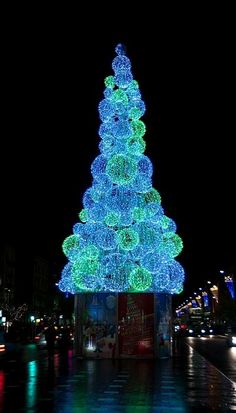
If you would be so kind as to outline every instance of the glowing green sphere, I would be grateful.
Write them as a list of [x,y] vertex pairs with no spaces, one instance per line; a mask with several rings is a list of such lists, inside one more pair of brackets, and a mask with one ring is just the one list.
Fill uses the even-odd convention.
[[166,251],[171,257],[175,257],[179,255],[181,252],[183,248],[183,244],[182,240],[180,236],[172,232],[165,232],[163,236],[163,241],[162,248],[163,252]]
[[88,221],[88,210],[86,209],[82,209],[79,214],[79,217],[81,221],[82,222],[84,223]]
[[146,204],[153,203],[159,203],[160,205],[161,201],[161,197],[159,193],[156,189],[152,188],[150,191],[143,195],[144,199]]
[[106,172],[113,183],[120,184],[126,184],[131,183],[134,179],[136,175],[137,171],[137,163],[131,158],[123,154],[119,154],[112,156],[110,160],[108,161],[106,169]]
[[127,145],[127,149],[129,153],[138,155],[144,152],[146,147],[146,143],[145,142],[142,138],[143,137],[136,136],[134,135],[128,139]]
[[111,88],[113,89],[115,85],[114,77],[112,76],[108,76],[106,77],[104,82],[106,87]]
[[62,249],[67,258],[69,258],[72,262],[78,254],[79,253],[80,243],[80,238],[76,235],[70,235],[70,236],[66,238],[63,242],[62,247]]
[[106,215],[105,219],[105,223],[107,226],[111,226],[112,227],[118,225],[120,218],[120,214],[116,212],[110,212]]
[[139,222],[141,222],[145,220],[145,215],[146,217],[145,210],[143,208],[139,207],[135,207],[133,210],[133,217],[134,221]]
[[117,242],[121,249],[126,250],[132,250],[138,245],[139,241],[139,237],[137,232],[131,228],[124,228],[126,229],[119,230],[118,233],[118,238]]
[[143,122],[140,120],[134,120],[136,121],[132,121],[131,124],[133,132],[134,135],[139,137],[143,137],[145,133],[146,129],[144,122]]
[[98,269],[99,265],[99,262],[97,258],[95,257],[86,256],[82,256],[73,264],[72,269],[72,275],[77,276],[80,274],[94,275]]
[[147,270],[141,267],[137,267],[130,273],[129,277],[129,281],[132,289],[133,289],[138,292],[139,291],[144,291],[148,289],[151,286],[152,282],[152,277],[151,273]]
[[128,97],[126,93],[122,89],[119,89],[115,90],[112,94],[111,99],[112,101],[118,103],[116,102],[123,103],[126,107],[128,103]]

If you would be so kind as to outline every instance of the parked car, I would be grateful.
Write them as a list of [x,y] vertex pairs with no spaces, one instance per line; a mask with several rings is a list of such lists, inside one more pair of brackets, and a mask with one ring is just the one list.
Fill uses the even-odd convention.
[[229,327],[227,330],[226,335],[227,339],[226,337],[226,342],[229,347],[236,346],[236,327]]
[[42,349],[46,348],[46,340],[44,331],[43,331],[39,333],[35,336],[34,341],[37,346],[40,349]]

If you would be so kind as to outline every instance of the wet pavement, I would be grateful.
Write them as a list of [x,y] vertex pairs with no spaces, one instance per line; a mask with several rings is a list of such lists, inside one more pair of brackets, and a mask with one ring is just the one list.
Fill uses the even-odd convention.
[[8,364],[4,369],[0,369],[0,412],[9,413],[23,412],[28,413],[68,413],[119,412],[136,413],[207,412],[223,412],[236,411],[236,383],[230,380],[187,344],[182,344],[171,359],[153,360],[83,360],[73,357],[72,350],[66,355],[55,354],[53,359],[48,361],[45,352],[36,359],[16,365],[14,362]]

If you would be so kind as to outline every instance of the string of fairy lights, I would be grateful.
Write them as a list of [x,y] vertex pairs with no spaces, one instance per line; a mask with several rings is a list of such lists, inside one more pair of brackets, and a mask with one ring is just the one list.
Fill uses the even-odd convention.
[[99,146],[100,153],[90,166],[93,179],[91,187],[86,190],[83,197],[83,208],[79,214],[79,221],[73,227],[73,233],[64,240],[62,249],[69,262],[64,267],[59,285],[60,290],[71,293],[88,292],[152,292],[179,293],[183,290],[184,268],[174,259],[182,252],[183,244],[181,238],[176,233],[176,225],[172,219],[164,215],[159,192],[152,187],[153,166],[151,161],[144,153],[146,144],[143,138],[146,130],[144,122],[140,118],[145,114],[145,105],[141,97],[138,82],[132,78],[131,63],[122,45],[117,45],[116,56],[112,63],[113,75],[105,78],[104,97],[98,106],[101,123],[98,133],[101,139]]
[[[190,297],[185,300],[176,308],[176,312],[178,316],[185,310],[191,308],[195,309],[204,308],[208,308],[211,300],[214,300],[217,304],[219,300],[219,289],[218,284],[219,280],[215,283],[209,280],[206,283],[205,287],[199,287],[198,290],[193,293]],[[230,299],[235,300],[236,298],[235,289],[234,276],[230,274],[226,274],[224,270],[220,270],[220,273],[228,290]],[[209,297],[211,298],[209,301]]]

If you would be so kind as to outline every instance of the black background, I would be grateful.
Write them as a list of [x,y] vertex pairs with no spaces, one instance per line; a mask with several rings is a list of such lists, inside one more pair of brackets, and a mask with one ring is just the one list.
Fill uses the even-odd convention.
[[33,254],[39,254],[49,259],[58,271],[67,262],[61,251],[62,240],[70,234],[82,206],[81,202],[83,193],[91,183],[90,165],[98,153],[99,136],[97,132],[99,125],[97,106],[103,96],[104,78],[112,73],[111,62],[115,55],[114,49],[117,43],[124,43],[131,61],[134,78],[138,81],[147,110],[143,119],[147,128],[145,139],[147,144],[146,153],[152,160],[154,168],[153,184],[160,192],[165,213],[176,221],[179,235],[183,238],[184,250],[178,259],[186,270],[186,293],[209,279],[214,279],[222,268],[226,271],[235,270],[235,154],[234,146],[235,134],[235,28],[231,10],[214,9],[204,10],[172,10],[156,13],[153,20],[141,12],[139,17],[129,17],[125,14],[108,8],[108,14],[102,19],[93,11],[93,22],[90,15],[78,10],[26,11],[20,10],[20,19],[16,13],[7,13],[3,31],[2,64],[2,103],[1,176],[2,187],[1,240],[24,247],[25,259]]

